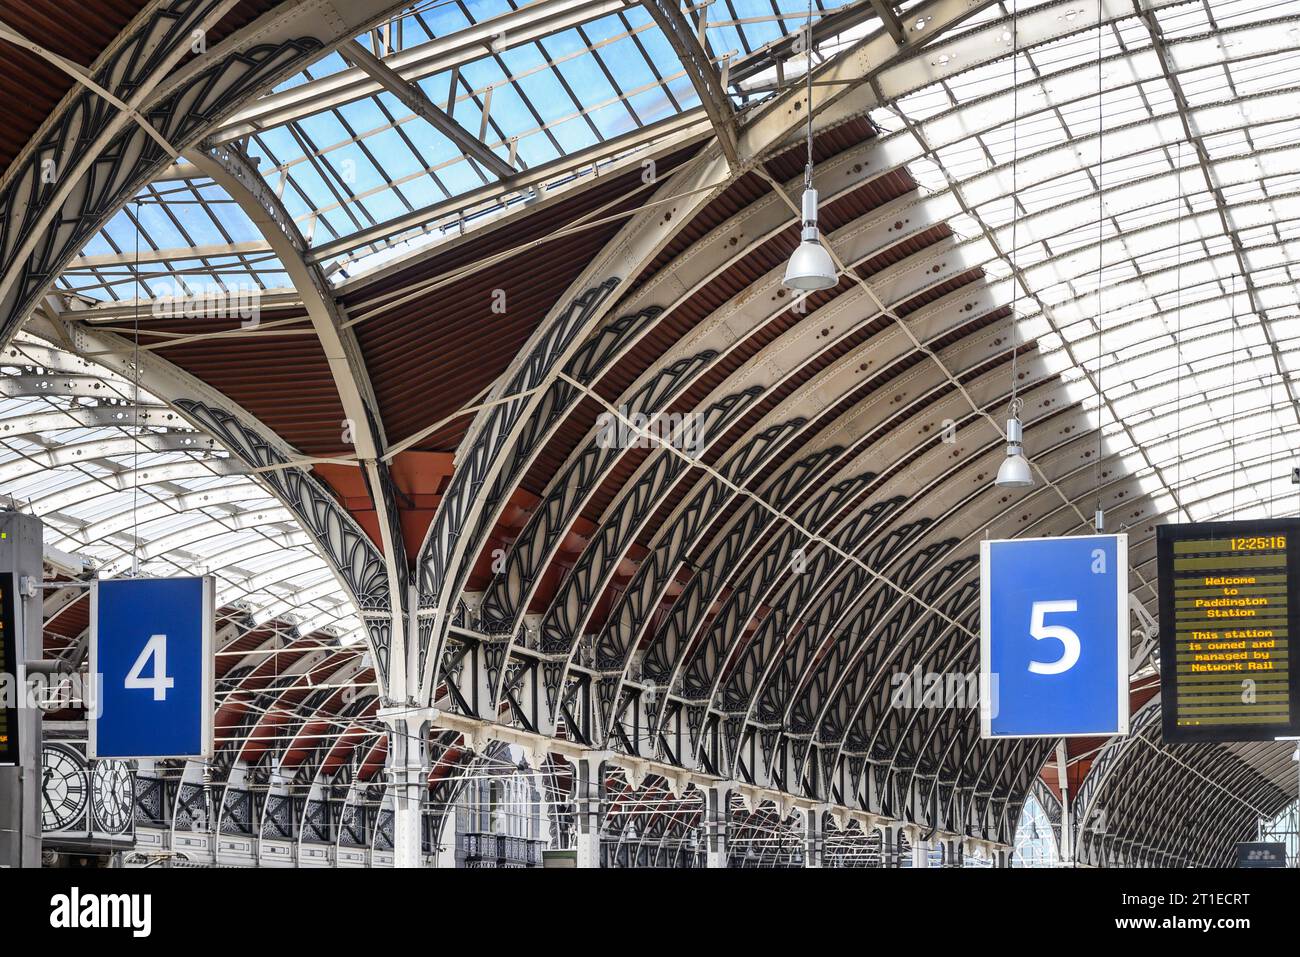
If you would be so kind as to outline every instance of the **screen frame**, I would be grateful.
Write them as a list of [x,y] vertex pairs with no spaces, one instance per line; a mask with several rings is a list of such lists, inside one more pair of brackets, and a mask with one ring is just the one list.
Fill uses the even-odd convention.
[[[1102,533],[1084,535],[1022,537],[1007,539],[983,539],[980,543],[980,634],[979,699],[981,740],[1038,740],[1068,738],[1093,738],[1129,735],[1131,725],[1131,634],[1129,626],[1130,562],[1128,533]],[[1116,613],[1117,671],[1116,730],[1094,730],[1074,732],[1005,733],[993,731],[990,697],[992,686],[992,546],[999,544],[1020,544],[1049,541],[1058,542],[1065,540],[1115,540],[1116,556]]]
[[199,576],[143,576],[139,579],[97,579],[92,581],[90,591],[90,617],[88,651],[90,673],[96,689],[96,713],[102,705],[99,694],[102,678],[99,669],[100,626],[99,621],[99,588],[102,581],[162,580],[167,581],[199,581],[201,585],[201,608],[200,749],[195,753],[173,754],[100,754],[98,738],[99,714],[92,714],[87,721],[87,757],[91,759],[104,758],[115,760],[183,760],[204,761],[211,760],[215,753],[215,577],[211,575]]
[[1156,532],[1160,635],[1162,736],[1166,743],[1243,743],[1275,740],[1279,737],[1300,736],[1300,671],[1289,656],[1290,722],[1285,724],[1179,727],[1176,723],[1178,694],[1176,670],[1166,670],[1165,663],[1176,659],[1176,627],[1173,579],[1173,547],[1176,542],[1215,537],[1249,537],[1241,533],[1269,535],[1281,533],[1287,535],[1288,642],[1300,623],[1300,605],[1292,599],[1291,592],[1300,580],[1300,518],[1281,518],[1158,525]]

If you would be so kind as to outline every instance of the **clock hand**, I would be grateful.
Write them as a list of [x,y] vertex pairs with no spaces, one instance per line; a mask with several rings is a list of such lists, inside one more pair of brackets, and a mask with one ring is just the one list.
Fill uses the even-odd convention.
[[51,811],[55,810],[54,805],[50,797],[48,786],[53,775],[53,770],[46,768],[44,772],[41,789],[43,799],[49,807]]

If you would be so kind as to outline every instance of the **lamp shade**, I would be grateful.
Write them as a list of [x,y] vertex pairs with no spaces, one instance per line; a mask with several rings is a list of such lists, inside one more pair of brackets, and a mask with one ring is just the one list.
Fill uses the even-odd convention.
[[838,272],[834,262],[828,251],[821,243],[817,225],[817,191],[810,187],[804,190],[802,202],[802,226],[801,241],[789,261],[783,280],[785,286],[801,291],[813,291],[827,289],[835,286],[838,280]]
[[996,486],[1004,488],[1026,488],[1035,485],[1029,462],[1023,453],[1021,424],[1018,418],[1012,416],[1007,423],[1007,446],[1006,457],[1000,466],[995,482]]
[[783,282],[788,287],[802,291],[813,291],[831,288],[837,284],[837,271],[829,254],[817,238],[802,241],[796,249],[788,263]]
[[1022,453],[1018,451],[1014,453],[1009,453],[999,468],[995,484],[999,487],[1008,488],[1021,488],[1032,487],[1034,483],[1029,463]]

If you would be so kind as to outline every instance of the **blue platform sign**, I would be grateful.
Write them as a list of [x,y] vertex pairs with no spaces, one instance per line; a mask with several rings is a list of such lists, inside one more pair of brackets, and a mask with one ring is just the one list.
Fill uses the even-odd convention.
[[90,757],[137,758],[211,757],[213,737],[213,647],[214,589],[212,577],[106,579],[92,583],[91,599],[90,670],[98,679],[96,707],[89,723]]
[[1058,737],[1127,734],[1129,717],[1128,539],[1124,534],[1033,539],[987,540],[981,543],[981,728],[983,737]]

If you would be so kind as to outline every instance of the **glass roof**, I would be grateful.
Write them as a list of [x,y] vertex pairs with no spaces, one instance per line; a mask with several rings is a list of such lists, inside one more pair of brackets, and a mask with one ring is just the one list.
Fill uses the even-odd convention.
[[[247,154],[284,205],[332,281],[340,282],[561,191],[710,134],[711,128],[688,74],[645,6],[600,0],[437,0],[415,4],[404,14],[355,39],[421,99],[517,172],[505,181],[455,141],[340,51],[333,52],[235,114],[209,140],[236,144]],[[190,291],[244,281],[272,291],[288,286],[287,279],[255,227],[222,190],[183,160],[118,213],[59,281],[59,287],[97,301],[122,300],[130,286],[137,220],[140,226],[142,293],[160,299],[183,280]],[[808,0],[712,0],[682,8],[714,69],[727,74],[731,102],[737,110],[774,94],[775,45],[803,27]],[[813,0],[815,21],[835,14],[836,33],[818,44],[828,52],[879,27],[869,0]],[[797,74],[786,68],[783,83],[797,83]]]
[[292,293],[292,283],[255,224],[225,192],[205,176],[167,176],[146,186],[131,203],[118,211],[58,279],[55,286],[91,308],[101,303],[131,302],[139,298],[154,301],[200,296],[211,291],[257,290],[259,298],[269,292]]
[[[1143,18],[1128,4],[1021,2],[1001,9],[1018,12],[1017,36],[1006,21],[989,33],[1004,49],[999,57],[909,91],[872,116],[912,158],[908,166],[928,193],[950,200],[950,223],[990,275],[1013,283],[1022,330],[1037,332],[1040,349],[1058,359],[1073,398],[1100,414],[1107,445],[1145,485],[1165,514],[1195,520],[1273,515],[1298,500],[1289,470],[1300,430],[1295,379],[1300,367],[1300,316],[1296,296],[1300,269],[1300,123],[1294,108],[1300,71],[1293,54],[1300,36],[1300,2],[1257,0],[1163,4]],[[1043,41],[1046,26],[1072,14],[1085,29]]]
[[243,608],[258,623],[279,619],[296,625],[302,635],[321,630],[348,642],[364,634],[356,610],[291,514],[235,459],[207,435],[187,427],[168,407],[113,372],[21,334],[0,357],[0,485],[4,490],[4,504],[42,517],[47,545],[89,560],[100,578],[130,574],[137,563],[141,575],[213,574],[217,581],[217,605]]
[[[408,14],[358,40],[429,101],[520,173],[555,165],[581,154],[609,164],[620,153],[619,142],[645,143],[647,133],[701,107],[695,89],[665,36],[644,6],[584,3],[441,0],[415,6]],[[217,138],[239,137],[315,248],[356,256],[377,250],[375,242],[353,245],[348,238],[360,234],[388,237],[383,227],[424,211],[416,233],[461,231],[464,220],[525,201],[526,195],[494,196],[487,207],[454,202],[496,182],[493,172],[336,52],[237,116]],[[713,66],[748,58],[803,24],[805,0],[723,0],[687,8]],[[569,24],[556,29],[535,25],[548,13]],[[817,11],[835,10],[844,0],[815,0]],[[288,111],[276,110],[277,96],[293,104]],[[453,42],[462,37],[482,37],[486,42]],[[426,213],[446,209],[431,221]]]

